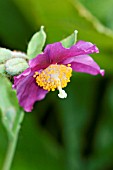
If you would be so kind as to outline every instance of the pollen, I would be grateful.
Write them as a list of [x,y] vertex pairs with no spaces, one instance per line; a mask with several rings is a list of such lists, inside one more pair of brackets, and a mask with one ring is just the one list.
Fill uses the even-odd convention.
[[60,65],[56,64],[52,64],[41,72],[40,73],[36,72],[35,73],[33,76],[35,79],[37,84],[45,90],[51,91],[55,91],[56,89],[60,91],[59,92],[58,96],[61,98],[66,98],[67,96],[67,95],[62,88],[66,87],[68,82],[70,82],[70,78],[72,75],[72,68],[70,67],[71,65],[66,66],[62,64]]

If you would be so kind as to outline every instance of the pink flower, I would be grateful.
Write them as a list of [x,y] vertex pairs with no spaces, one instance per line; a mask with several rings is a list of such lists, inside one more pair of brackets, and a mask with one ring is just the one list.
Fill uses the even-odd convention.
[[70,82],[70,78],[72,74],[72,70],[76,72],[82,72],[94,75],[100,74],[104,77],[104,70],[101,70],[99,66],[97,64],[88,54],[94,53],[98,53],[99,51],[97,47],[91,43],[89,42],[82,41],[78,41],[76,44],[69,48],[64,48],[60,42],[59,42],[52,44],[47,45],[43,53],[38,55],[37,57],[29,61],[29,68],[19,75],[14,77],[14,83],[13,87],[17,92],[17,96],[20,104],[24,109],[25,111],[30,112],[33,108],[34,103],[37,101],[44,99],[46,95],[49,91],[59,90],[59,92],[58,96],[61,98],[66,98],[67,96],[66,92],[61,89],[65,87],[66,87],[68,82]]

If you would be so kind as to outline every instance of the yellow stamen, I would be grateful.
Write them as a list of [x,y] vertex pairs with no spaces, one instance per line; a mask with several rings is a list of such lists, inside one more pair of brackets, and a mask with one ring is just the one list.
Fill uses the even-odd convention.
[[66,65],[69,67],[72,65],[70,64]]
[[36,73],[32,76],[35,78],[39,73],[38,72],[34,72]]
[[59,90],[59,92],[58,96],[61,98],[66,98],[67,96],[67,95],[64,90],[61,89],[65,87],[66,87],[68,82],[70,82],[70,78],[72,74],[72,69],[70,64],[67,65],[69,66],[62,65],[52,64],[41,72],[40,73],[36,72],[35,73],[33,77],[36,79],[36,84],[37,82],[38,86],[43,87],[44,90],[52,91],[56,91],[54,90],[57,89]]

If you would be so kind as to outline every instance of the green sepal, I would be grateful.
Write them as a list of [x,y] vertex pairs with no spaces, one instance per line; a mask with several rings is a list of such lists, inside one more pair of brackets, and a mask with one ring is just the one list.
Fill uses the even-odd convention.
[[62,45],[66,48],[68,48],[75,44],[77,40],[77,35],[78,31],[76,30],[75,29],[74,33],[69,36],[61,41]]
[[40,31],[34,34],[31,39],[28,45],[27,51],[27,55],[29,59],[31,59],[35,57],[39,54],[42,53],[42,50],[45,44],[46,39],[46,35],[44,31],[44,26],[41,26],[41,27]]

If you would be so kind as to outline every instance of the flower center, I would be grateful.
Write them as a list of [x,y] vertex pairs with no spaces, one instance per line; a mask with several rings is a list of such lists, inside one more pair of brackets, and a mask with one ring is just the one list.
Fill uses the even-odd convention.
[[66,92],[63,90],[61,89],[65,87],[66,87],[68,82],[70,82],[70,78],[72,74],[72,69],[69,63],[67,66],[60,64],[62,65],[52,64],[41,72],[35,72],[34,76],[33,76],[36,80],[36,84],[37,82],[38,86],[43,87],[44,90],[52,91],[56,91],[54,90],[57,89],[59,90],[59,92],[58,96],[61,98],[66,98],[67,96]]

